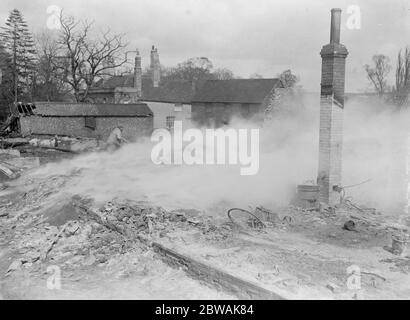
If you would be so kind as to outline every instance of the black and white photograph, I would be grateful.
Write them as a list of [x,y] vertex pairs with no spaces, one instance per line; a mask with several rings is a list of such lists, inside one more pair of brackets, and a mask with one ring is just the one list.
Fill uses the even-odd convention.
[[43,0],[0,0],[0,300],[132,300],[144,307],[143,301],[150,303],[144,319],[223,318],[227,315],[244,319],[261,318],[263,305],[273,300],[410,300],[410,1],[406,0]]

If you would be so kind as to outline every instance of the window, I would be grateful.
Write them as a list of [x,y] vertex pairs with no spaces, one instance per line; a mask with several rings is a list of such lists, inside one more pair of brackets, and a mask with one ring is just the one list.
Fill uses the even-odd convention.
[[242,117],[246,118],[250,115],[251,111],[250,108],[251,110],[250,104],[242,104],[241,107],[241,113]]
[[174,111],[177,112],[181,112],[183,108],[183,105],[181,104],[175,104],[174,107]]
[[96,128],[96,118],[94,117],[85,117],[85,127],[90,129],[95,130]]
[[175,117],[173,116],[167,116],[166,119],[166,127],[168,130],[172,130],[174,127]]
[[36,109],[35,105],[31,104],[32,103],[25,104],[21,103],[18,103],[17,105],[17,109],[20,114],[27,115],[34,115],[33,109],[34,110]]

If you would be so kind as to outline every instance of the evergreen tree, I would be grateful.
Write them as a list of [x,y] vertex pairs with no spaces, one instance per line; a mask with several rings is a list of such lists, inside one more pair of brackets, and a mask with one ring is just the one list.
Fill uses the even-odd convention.
[[0,122],[6,118],[8,114],[9,110],[9,106],[13,101],[13,87],[11,75],[12,75],[11,65],[11,61],[10,57],[1,44],[0,45],[0,71],[1,75],[0,86]]
[[15,102],[21,99],[31,99],[31,90],[33,74],[35,70],[35,46],[33,38],[29,31],[28,26],[19,10],[15,9],[10,12],[4,28],[2,26],[0,35],[4,49],[9,56],[11,73],[13,98]]

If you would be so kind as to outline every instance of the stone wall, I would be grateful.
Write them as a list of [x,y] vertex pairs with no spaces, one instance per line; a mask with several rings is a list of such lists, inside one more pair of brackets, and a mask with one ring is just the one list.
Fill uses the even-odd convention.
[[151,135],[153,128],[153,117],[96,117],[96,126],[95,130],[85,127],[85,117],[53,117],[31,116],[23,116],[20,118],[21,134],[24,136],[32,134],[59,135],[78,137],[79,136],[84,137],[97,138],[105,140],[109,135],[112,129],[120,125],[124,126],[124,137],[132,141],[140,137]]

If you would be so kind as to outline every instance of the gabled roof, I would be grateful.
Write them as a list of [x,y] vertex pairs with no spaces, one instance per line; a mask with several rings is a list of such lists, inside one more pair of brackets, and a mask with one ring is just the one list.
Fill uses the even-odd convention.
[[197,91],[192,100],[192,102],[204,102],[227,103],[262,103],[268,94],[276,87],[283,87],[279,79],[232,79],[230,80],[207,80],[202,87]]
[[81,116],[104,117],[145,117],[152,116],[153,114],[149,107],[145,103],[133,104],[99,104],[77,103],[40,102],[35,102],[34,104],[35,108],[32,108],[34,115],[57,117],[76,117]]
[[[194,93],[194,89],[190,81],[178,80],[164,80],[160,82],[158,87],[154,87],[151,78],[147,77],[142,77],[142,101],[162,102],[179,103],[190,103]],[[94,86],[90,92],[97,89],[109,89],[114,90],[115,88],[126,87],[134,87],[134,75],[124,75],[122,76],[114,76],[104,81],[100,81]]]
[[152,80],[148,78],[143,78],[142,83],[142,101],[162,102],[179,103],[190,103],[192,99],[194,93],[194,89],[190,81],[179,80],[165,81],[161,81],[158,87],[153,87]]
[[119,76],[113,76],[106,80],[100,80],[100,81],[96,83],[95,88],[100,88],[113,89],[117,87],[133,87],[134,85],[134,76],[132,75],[123,75]]

